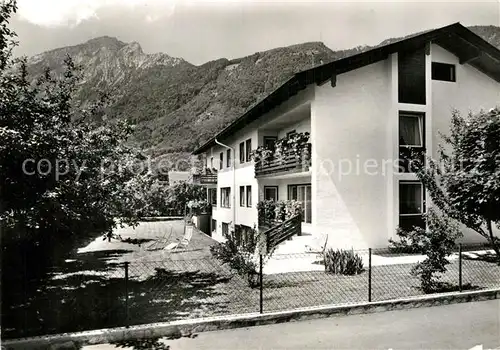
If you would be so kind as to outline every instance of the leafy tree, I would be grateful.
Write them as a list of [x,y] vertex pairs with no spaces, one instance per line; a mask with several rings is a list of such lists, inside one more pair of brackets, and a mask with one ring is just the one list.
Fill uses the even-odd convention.
[[[82,107],[75,98],[80,78],[80,72],[69,56],[65,61],[65,68],[62,74],[56,74],[47,69],[39,78],[29,75],[26,59],[14,59],[11,54],[15,35],[8,27],[8,20],[16,10],[16,1],[4,1],[0,6],[0,138],[0,222],[4,255],[3,271],[9,258],[20,258],[34,247],[38,253],[47,255],[53,245],[68,242],[85,235],[93,235],[97,232],[111,232],[118,222],[135,225],[148,205],[148,194],[154,179],[149,172],[136,167],[143,161],[140,152],[126,143],[133,129],[127,122],[121,122],[94,124],[89,121],[105,114],[108,98],[104,93],[97,102]],[[42,265],[40,257],[32,256],[33,263]]]
[[201,185],[185,182],[179,182],[169,187],[167,194],[167,207],[174,211],[178,213],[184,213],[185,208],[187,211],[188,203],[192,201],[195,202],[200,202],[206,200],[207,196],[205,187]]
[[445,145],[440,145],[439,152],[439,160],[427,159],[427,167],[417,162],[412,162],[414,170],[419,178],[427,188],[434,204],[442,213],[456,220],[485,238],[494,250],[500,265],[500,239],[495,235],[494,226],[500,227],[500,109],[496,108],[487,111],[482,111],[476,114],[469,113],[467,117],[462,117],[458,111],[453,111],[449,136],[441,135]]
[[433,209],[429,209],[426,218],[428,226],[427,229],[416,227],[409,231],[399,229],[397,233],[400,239],[400,242],[390,240],[392,249],[400,250],[404,249],[416,253],[424,254],[427,256],[425,260],[416,264],[411,270],[411,274],[419,277],[422,290],[426,293],[438,292],[447,286],[439,281],[439,274],[446,272],[446,267],[449,263],[447,258],[453,251],[456,247],[455,241],[462,235],[456,222],[448,217],[437,212]]

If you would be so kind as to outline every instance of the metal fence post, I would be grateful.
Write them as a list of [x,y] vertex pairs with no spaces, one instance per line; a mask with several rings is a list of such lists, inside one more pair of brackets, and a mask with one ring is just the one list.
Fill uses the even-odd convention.
[[263,257],[261,253],[259,256],[260,267],[259,268],[259,274],[260,284],[259,282],[260,288],[260,295],[259,308],[261,315],[263,312]]
[[372,296],[372,265],[371,261],[372,257],[372,250],[373,249],[369,248],[368,271],[368,302],[371,302]]
[[129,262],[125,262],[124,264],[125,270],[125,308],[126,314],[125,327],[128,328],[129,328],[129,307],[128,303],[129,295],[128,290],[129,270]]
[[459,247],[459,272],[458,270],[459,276],[459,292],[462,292],[462,245],[460,242]]

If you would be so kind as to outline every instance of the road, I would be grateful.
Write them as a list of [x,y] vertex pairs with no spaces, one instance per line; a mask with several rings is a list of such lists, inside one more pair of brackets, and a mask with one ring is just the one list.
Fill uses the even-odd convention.
[[[361,315],[343,316],[313,320],[237,329],[201,333],[195,338],[183,338],[175,340],[165,340],[172,350],[218,349],[223,350],[270,349],[467,349],[477,348],[490,349],[500,348],[500,300],[487,301],[395,311]],[[86,346],[84,350],[109,350],[117,348],[109,345]]]

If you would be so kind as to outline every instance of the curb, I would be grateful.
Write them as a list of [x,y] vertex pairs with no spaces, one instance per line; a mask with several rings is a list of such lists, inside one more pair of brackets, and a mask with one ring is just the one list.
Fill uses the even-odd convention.
[[445,293],[437,295],[424,296],[402,299],[337,306],[324,306],[261,314],[257,313],[186,320],[141,325],[128,328],[123,327],[36,337],[15,339],[2,341],[1,348],[6,350],[29,349],[71,349],[75,344],[82,345],[93,345],[135,339],[170,337],[175,338],[201,332],[239,328],[287,322],[299,321],[336,316],[342,316],[426,307],[477,301],[500,299],[500,288],[478,291]]

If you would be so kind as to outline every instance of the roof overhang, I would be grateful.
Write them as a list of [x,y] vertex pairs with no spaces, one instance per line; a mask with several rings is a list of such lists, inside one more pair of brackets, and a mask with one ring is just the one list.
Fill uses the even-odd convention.
[[215,145],[215,139],[221,140],[251,123],[301,91],[311,84],[323,85],[330,80],[333,87],[336,83],[336,76],[386,59],[392,54],[401,51],[410,51],[420,48],[433,42],[454,54],[459,58],[461,64],[469,64],[498,82],[500,82],[500,50],[483,39],[459,23],[456,23],[448,26],[418,34],[350,56],[310,69],[297,73],[269,95],[248,109],[245,113],[192,153],[196,155],[206,151]]

